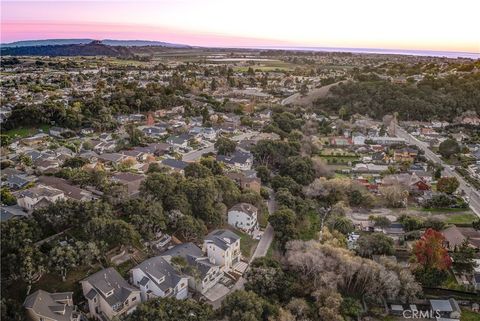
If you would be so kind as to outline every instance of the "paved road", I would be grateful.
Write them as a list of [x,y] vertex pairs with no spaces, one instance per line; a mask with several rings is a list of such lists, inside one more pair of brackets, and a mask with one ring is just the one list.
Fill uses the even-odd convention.
[[[183,155],[182,160],[186,162],[192,162],[197,160],[200,159],[203,154],[207,153],[214,152],[214,144],[211,144],[211,145],[202,149],[193,151],[185,154]],[[255,132],[242,133],[237,135],[232,138],[232,140],[237,141],[239,141],[250,138],[257,135],[259,133],[254,131]]]
[[[256,258],[260,257],[264,257],[267,253],[273,240],[274,234],[273,228],[268,224],[256,248],[254,253],[250,259],[249,264]],[[246,280],[244,277],[240,277],[231,289],[229,293],[231,293],[237,290],[243,290]],[[267,203],[268,209],[272,214],[276,206],[273,190],[269,190],[270,198]],[[222,302],[226,296],[224,296],[217,300],[210,303],[214,309],[220,308]]]
[[430,160],[436,163],[441,164],[444,168],[443,175],[448,176],[454,176],[459,180],[460,184],[460,190],[463,190],[470,199],[469,203],[470,207],[475,214],[480,217],[480,192],[472,186],[468,186],[466,182],[463,177],[454,170],[453,170],[438,156],[430,149],[428,144],[419,140],[407,132],[399,126],[397,126],[397,136],[403,138],[410,144],[414,144],[425,152],[425,157]]

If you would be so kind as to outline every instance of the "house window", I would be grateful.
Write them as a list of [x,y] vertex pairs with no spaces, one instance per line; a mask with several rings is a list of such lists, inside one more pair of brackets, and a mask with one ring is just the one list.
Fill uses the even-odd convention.
[[137,297],[135,297],[137,296],[133,297],[131,301],[133,302],[136,301]]

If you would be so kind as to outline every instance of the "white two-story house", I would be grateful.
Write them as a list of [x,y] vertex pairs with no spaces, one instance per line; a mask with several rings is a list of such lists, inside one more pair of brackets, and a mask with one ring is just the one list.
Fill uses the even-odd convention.
[[255,206],[247,203],[238,203],[228,210],[228,224],[234,227],[244,231],[252,236],[255,230],[258,230],[258,224],[257,220],[258,210]]
[[224,274],[220,266],[212,263],[210,261],[204,254],[201,249],[192,243],[183,243],[175,246],[162,254],[162,255],[169,263],[173,257],[183,257],[191,269],[188,271],[198,271],[196,275],[186,272],[189,277],[189,287],[193,290],[202,294],[203,294],[219,282],[219,281]]
[[125,281],[119,273],[112,267],[100,271],[80,281],[84,295],[87,300],[91,317],[100,321],[111,320],[133,312],[141,301],[140,291]]
[[161,297],[173,297],[177,299],[186,299],[188,295],[188,277],[182,275],[177,271],[161,256],[157,256],[146,260],[140,264],[131,269],[131,283],[139,287],[141,292],[142,301],[146,301],[152,298]]
[[211,263],[216,265],[220,265],[225,272],[231,270],[234,264],[240,261],[241,257],[240,244],[240,237],[231,231],[223,229],[218,230],[214,230],[205,237],[202,250],[206,253]]

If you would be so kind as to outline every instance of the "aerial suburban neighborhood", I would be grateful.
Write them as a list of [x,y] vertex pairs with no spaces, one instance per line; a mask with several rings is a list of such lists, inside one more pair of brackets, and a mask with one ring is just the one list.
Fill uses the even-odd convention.
[[76,56],[20,54],[2,55],[1,76],[1,240],[2,320],[100,320],[230,320],[234,321],[279,320],[405,320],[414,315],[416,319],[479,321],[480,286],[480,60],[397,55],[270,50],[128,47],[129,56],[94,55]]

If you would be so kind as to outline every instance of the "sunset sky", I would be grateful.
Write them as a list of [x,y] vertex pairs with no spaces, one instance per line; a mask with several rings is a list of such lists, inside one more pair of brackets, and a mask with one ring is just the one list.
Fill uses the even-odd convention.
[[1,0],[1,43],[22,40],[61,38],[128,39],[154,40],[204,46],[310,46],[432,50],[480,52],[480,0],[458,0],[454,1],[436,0],[294,0],[178,0],[120,1],[116,0],[88,1],[45,1]]

